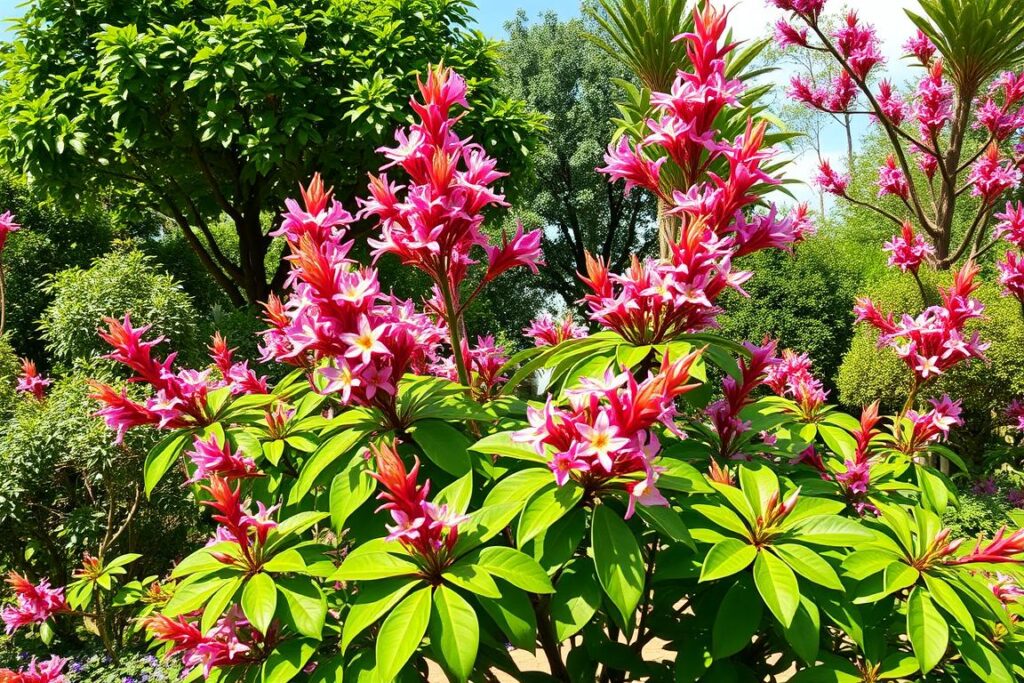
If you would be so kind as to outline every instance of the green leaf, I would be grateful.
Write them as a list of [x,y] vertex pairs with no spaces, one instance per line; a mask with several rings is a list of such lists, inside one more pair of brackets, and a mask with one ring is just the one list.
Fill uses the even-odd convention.
[[[522,591],[508,585],[498,586],[502,593],[501,598],[494,599],[478,596],[478,602],[505,635],[514,647],[532,652],[535,648],[537,629],[536,615],[529,597]],[[598,600],[600,595],[595,582],[595,588],[598,592]]]
[[745,569],[754,561],[758,553],[755,547],[737,539],[729,539],[721,540],[711,548],[704,560],[699,581],[703,582],[717,580],[734,574]]
[[243,581],[242,576],[236,576],[223,585],[215,594],[206,601],[201,619],[200,628],[203,633],[208,632],[221,617],[233,601],[235,596]]
[[484,437],[471,446],[469,450],[487,455],[498,455],[516,459],[541,463],[546,463],[547,459],[541,455],[532,447],[527,444],[512,441],[512,431],[495,433]]
[[187,431],[175,431],[166,436],[153,447],[147,455],[144,466],[144,477],[145,491],[148,498],[156,486],[185,449],[191,443],[192,433]]
[[294,504],[301,500],[311,489],[320,475],[338,459],[352,450],[366,436],[362,430],[348,429],[327,440],[306,460],[290,493],[288,503]]
[[594,510],[592,521],[592,552],[597,575],[603,589],[618,610],[624,624],[630,624],[644,589],[645,564],[641,551],[635,537],[623,520],[606,505],[599,505]]
[[455,512],[459,514],[465,513],[469,506],[474,488],[473,483],[473,474],[472,471],[461,477],[439,492],[434,498],[433,503],[438,505],[446,504]]
[[482,596],[492,598],[499,598],[501,593],[496,583],[489,573],[480,567],[463,560],[453,565],[443,572],[442,578],[452,584],[459,587]]
[[745,574],[728,591],[719,606],[712,630],[712,654],[715,659],[722,659],[736,654],[751,644],[754,635],[760,627],[764,607],[749,576]]
[[379,539],[359,546],[348,555],[330,580],[337,581],[369,580],[417,574],[420,568],[409,559],[389,551],[389,542],[383,539]]
[[418,579],[392,578],[361,585],[359,593],[344,620],[340,646],[342,653],[346,651],[354,638],[380,618],[399,602],[413,588],[421,583]]
[[406,663],[417,649],[426,631],[431,612],[431,598],[432,588],[427,586],[409,595],[390,613],[381,626],[377,636],[375,648],[377,664],[377,673],[380,681],[393,681]]
[[584,489],[571,480],[563,486],[558,486],[553,481],[538,492],[527,504],[520,516],[517,531],[517,540],[516,545],[521,548],[545,529],[549,527],[574,508],[583,497]]
[[272,573],[303,572],[307,570],[307,566],[301,554],[293,548],[290,548],[276,554],[265,562],[263,566],[264,570]]
[[427,457],[442,469],[455,477],[460,477],[471,471],[471,462],[467,450],[470,445],[469,439],[462,433],[447,423],[439,420],[430,419],[416,422],[410,430],[411,436]]
[[302,635],[319,640],[326,620],[327,606],[326,598],[316,584],[305,578],[278,578],[277,583],[278,592],[284,597],[290,619],[296,630]]
[[287,683],[301,673],[306,664],[315,652],[317,648],[316,643],[305,639],[292,639],[279,644],[269,656],[262,668],[262,682],[267,683]]
[[574,562],[563,571],[556,586],[556,591],[551,602],[550,611],[555,627],[556,636],[560,643],[574,635],[587,625],[601,604],[601,589],[594,573],[585,565],[580,562]]
[[870,542],[875,538],[873,533],[856,521],[842,517],[827,515],[815,515],[802,520],[793,533],[793,539],[805,543],[834,547],[853,546]]
[[697,549],[687,527],[678,512],[667,506],[653,506],[637,505],[637,513],[668,540],[681,542],[693,550]]
[[907,634],[923,674],[927,674],[944,658],[948,644],[949,634],[948,626],[924,588],[918,586],[911,592],[907,605]]
[[249,622],[261,633],[265,634],[273,618],[277,604],[277,593],[274,581],[268,574],[260,572],[254,575],[247,581],[242,592],[241,603],[242,609]]
[[761,463],[749,463],[739,466],[739,478],[741,490],[757,516],[764,514],[766,504],[771,497],[779,495],[779,482],[777,477],[771,469]]
[[799,606],[789,627],[784,629],[784,636],[786,640],[801,659],[810,666],[817,662],[820,645],[821,626],[819,610],[815,604],[805,596],[801,596]]
[[795,614],[800,602],[800,595],[798,583],[796,577],[786,564],[770,553],[766,552],[759,552],[754,563],[754,580],[760,594],[768,607],[784,628],[790,628]]
[[922,576],[932,599],[958,623],[966,630],[971,637],[975,637],[976,629],[973,617],[963,601],[952,587],[942,579],[924,572]]
[[432,616],[430,622],[430,637],[432,649],[436,652],[443,667],[458,681],[467,681],[472,671],[479,644],[479,624],[475,611],[464,598],[454,591],[442,585],[435,590]]
[[792,569],[801,576],[817,584],[836,590],[843,591],[844,587],[834,568],[818,553],[806,547],[793,543],[777,543],[770,548]]
[[335,532],[339,534],[343,531],[348,518],[353,513],[372,495],[376,487],[376,481],[368,475],[364,462],[361,458],[353,458],[347,467],[333,479],[330,490],[330,502],[331,524]]
[[554,589],[544,569],[531,557],[520,551],[508,547],[495,546],[482,549],[475,564],[494,576],[500,578],[525,591],[538,594],[553,593]]

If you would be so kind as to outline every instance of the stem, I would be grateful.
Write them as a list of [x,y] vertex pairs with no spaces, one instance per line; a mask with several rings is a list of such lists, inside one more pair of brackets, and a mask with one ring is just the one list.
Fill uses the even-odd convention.
[[568,682],[571,680],[565,665],[562,660],[559,645],[547,610],[542,607],[539,601],[535,598],[533,604],[538,626],[538,639],[543,650],[553,677],[560,681]]
[[0,263],[0,335],[4,333],[6,318],[6,282],[5,271],[2,263]]
[[913,384],[905,402],[899,414],[897,415],[894,426],[894,435],[897,445],[900,445],[902,421],[906,415],[913,406],[918,391],[920,387],[919,382],[915,376]]
[[461,321],[448,278],[443,276],[438,279],[438,283],[444,302],[446,323],[448,327],[454,360],[460,381],[467,389],[471,389],[471,378],[463,355]]

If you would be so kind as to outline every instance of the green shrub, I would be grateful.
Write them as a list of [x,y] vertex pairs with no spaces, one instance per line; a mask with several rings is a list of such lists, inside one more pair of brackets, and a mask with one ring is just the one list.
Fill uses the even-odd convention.
[[0,170],[0,212],[11,210],[23,229],[8,240],[3,256],[7,291],[6,325],[11,344],[18,354],[43,361],[43,344],[37,322],[54,295],[47,288],[40,286],[51,274],[70,268],[85,268],[93,260],[109,250],[113,237],[113,228],[108,216],[93,208],[73,215],[41,203],[29,193],[23,181],[9,172]]
[[198,339],[197,311],[177,280],[155,268],[151,257],[147,256],[130,244],[120,243],[115,251],[94,261],[89,268],[71,268],[53,276],[47,288],[54,299],[43,314],[40,326],[48,349],[54,360],[68,367],[75,359],[92,357],[106,352],[106,344],[95,334],[105,316],[122,317],[129,312],[135,325],[152,324],[154,332],[163,335],[189,359],[200,353],[204,343]]

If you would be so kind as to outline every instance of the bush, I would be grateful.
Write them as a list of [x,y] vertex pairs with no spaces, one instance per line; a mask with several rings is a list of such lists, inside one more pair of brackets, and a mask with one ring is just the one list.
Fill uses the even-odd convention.
[[153,260],[128,243],[122,243],[114,252],[97,259],[87,268],[74,268],[58,273],[50,279],[47,290],[53,299],[43,314],[40,325],[48,350],[56,361],[68,368],[77,358],[91,358],[103,352],[103,344],[96,333],[105,316],[120,317],[130,313],[136,325],[152,324],[154,332],[164,336],[188,358],[196,358],[205,344],[198,336],[198,315],[190,300],[176,280],[154,268]]
[[[1024,394],[1024,317],[1016,300],[1002,296],[997,285],[983,284],[976,295],[985,305],[985,317],[967,328],[979,332],[983,340],[992,343],[986,354],[990,362],[973,361],[959,365],[929,387],[921,399],[946,394],[962,400],[967,426],[957,432],[957,442],[965,455],[976,463],[995,438],[992,431],[1001,421],[1001,415],[1012,399]],[[844,357],[838,373],[839,398],[842,404],[853,407],[880,400],[884,409],[892,411],[899,410],[910,386],[911,373],[892,350],[877,348],[878,333],[865,324],[856,330],[849,352]],[[866,289],[865,293],[884,310],[914,314],[923,309],[920,291],[911,276],[890,272]],[[936,287],[949,281],[950,273],[922,272],[931,298],[938,299]]]
[[109,250],[115,232],[108,216],[95,208],[89,208],[76,214],[65,213],[47,205],[39,204],[29,192],[24,182],[9,172],[0,170],[0,213],[8,210],[13,212],[23,229],[8,240],[3,255],[7,292],[7,331],[10,343],[19,355],[31,357],[45,367],[44,345],[37,323],[53,295],[47,288],[40,286],[54,273],[70,268],[86,268],[93,260]]

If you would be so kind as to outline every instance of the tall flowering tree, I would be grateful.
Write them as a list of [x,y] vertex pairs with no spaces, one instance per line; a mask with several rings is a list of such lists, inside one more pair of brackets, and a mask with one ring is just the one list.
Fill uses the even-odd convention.
[[[831,56],[840,68],[830,84],[815,84],[800,76],[794,78],[788,94],[810,107],[827,113],[869,116],[884,133],[890,152],[878,172],[877,197],[893,196],[900,204],[894,213],[878,205],[872,197],[853,195],[848,176],[823,161],[816,180],[823,190],[875,212],[902,230],[888,246],[894,265],[914,273],[923,259],[944,270],[963,259],[974,260],[997,244],[989,229],[1000,198],[1020,185],[1022,157],[1019,134],[1024,125],[1024,78],[1015,70],[1021,61],[1020,37],[1024,35],[1020,3],[988,0],[921,1],[922,14],[909,13],[918,30],[904,45],[908,58],[922,74],[912,91],[902,92],[883,74],[884,61],[875,29],[851,9],[829,30],[824,15],[826,0],[771,0],[771,4],[790,14],[776,26],[776,38],[787,48],[819,51]],[[966,232],[954,232],[954,217],[969,198],[976,206]]]
[[[437,665],[451,681],[537,678],[516,665],[506,646],[540,652],[552,680],[715,681],[793,675],[792,681],[980,680],[1012,683],[1024,670],[1020,603],[1024,530],[1005,529],[978,541],[956,538],[940,521],[956,494],[928,461],[961,415],[953,397],[884,417],[871,405],[857,419],[831,406],[806,357],[765,342],[732,342],[713,333],[720,293],[752,277],[731,264],[754,249],[788,247],[810,228],[801,209],[787,216],[757,202],[759,189],[774,185],[763,125],[748,119],[724,66],[731,52],[725,13],[704,3],[679,41],[692,62],[656,100],[649,134],[612,144],[607,173],[659,193],[681,226],[664,261],[637,262],[621,275],[595,259],[585,275],[588,315],[600,330],[588,335],[571,318],[539,320],[526,331],[535,344],[505,361],[490,338],[468,345],[461,315],[476,293],[461,288],[469,261],[486,260],[485,287],[507,267],[537,265],[534,238],[524,232],[489,245],[479,231],[486,207],[499,205],[497,162],[454,132],[468,101],[455,71],[432,69],[413,104],[414,122],[383,155],[390,167],[372,179],[361,215],[375,226],[375,248],[429,274],[435,287],[424,302],[399,301],[379,289],[374,270],[353,260],[347,237],[351,217],[316,177],[287,209],[276,232],[288,245],[290,273],[286,296],[266,302],[265,359],[295,368],[273,386],[234,360],[226,341],[215,338],[208,368],[182,369],[130,320],[110,322],[103,334],[139,386],[128,393],[97,384],[95,394],[113,432],[156,428],[167,433],[145,463],[147,489],[164,477],[183,483],[210,516],[208,542],[177,563],[148,597],[141,624],[164,656],[180,657],[194,679],[273,682],[425,679]],[[864,301],[861,310],[924,382],[985,350],[962,326],[980,313],[970,267],[921,319],[896,319]],[[19,581],[11,622],[66,618],[58,596],[74,611],[111,563],[87,557],[75,583],[65,589]],[[671,155],[676,166],[695,163],[692,187],[666,189],[659,179]],[[741,115],[743,132],[725,137],[713,120]]]

